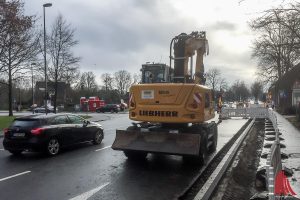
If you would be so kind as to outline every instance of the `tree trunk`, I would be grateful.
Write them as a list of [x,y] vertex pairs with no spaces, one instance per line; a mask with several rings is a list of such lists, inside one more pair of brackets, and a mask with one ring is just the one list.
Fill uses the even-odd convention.
[[8,93],[9,99],[8,97],[9,101],[9,116],[13,116],[12,100],[12,76],[11,69],[11,65],[9,62],[8,71],[8,77],[9,75],[8,79],[9,77],[8,84]]
[[56,113],[57,101],[57,95],[58,91],[57,93],[58,86],[58,82],[56,77],[55,79],[54,88],[55,92],[54,90],[54,97],[53,101],[54,107],[54,113]]

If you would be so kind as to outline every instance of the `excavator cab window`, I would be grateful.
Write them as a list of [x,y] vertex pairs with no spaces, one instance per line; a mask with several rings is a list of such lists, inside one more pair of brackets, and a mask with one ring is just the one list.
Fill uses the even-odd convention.
[[143,79],[144,81],[142,82],[147,83],[156,83],[165,82],[165,77],[164,70],[145,70],[143,74]]

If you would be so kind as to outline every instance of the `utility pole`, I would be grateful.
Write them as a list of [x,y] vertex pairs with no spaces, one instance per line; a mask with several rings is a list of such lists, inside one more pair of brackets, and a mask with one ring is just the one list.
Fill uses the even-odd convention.
[[51,7],[52,5],[52,3],[47,3],[43,4],[43,10],[44,26],[44,59],[45,75],[45,112],[46,116],[48,112],[47,109],[47,102],[48,98],[47,83],[47,67],[46,50],[46,27],[45,22],[46,24],[45,17],[45,8],[47,7]]

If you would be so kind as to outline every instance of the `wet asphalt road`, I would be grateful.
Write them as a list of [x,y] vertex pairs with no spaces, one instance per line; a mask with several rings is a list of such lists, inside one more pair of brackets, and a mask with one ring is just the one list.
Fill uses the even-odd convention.
[[[102,144],[96,146],[91,144],[81,144],[65,150],[57,156],[50,158],[38,153],[25,153],[20,157],[11,156],[8,152],[3,151],[2,140],[0,138],[0,200],[10,199],[35,200],[86,199],[116,199],[120,200],[143,199],[174,199],[184,190],[199,170],[199,167],[185,164],[179,156],[153,155],[150,154],[144,162],[133,163],[128,161],[122,152],[113,150],[109,148],[115,138],[115,129],[125,129],[131,123],[126,114],[110,114],[110,120],[101,122],[104,128],[105,136]],[[219,126],[219,134],[218,149],[220,149],[247,120],[240,119],[236,120],[227,120],[222,122]],[[12,177],[14,174],[19,176]]]

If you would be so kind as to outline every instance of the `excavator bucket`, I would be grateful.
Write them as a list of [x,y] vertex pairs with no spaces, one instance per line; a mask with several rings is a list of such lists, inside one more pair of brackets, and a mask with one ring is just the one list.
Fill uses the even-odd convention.
[[131,150],[140,151],[154,153],[160,153],[176,155],[199,155],[200,148],[200,144],[201,136],[198,134],[184,134],[182,133],[178,134],[163,132],[146,132],[134,131],[116,130],[116,137],[111,149],[118,150],[124,150],[122,151]]

